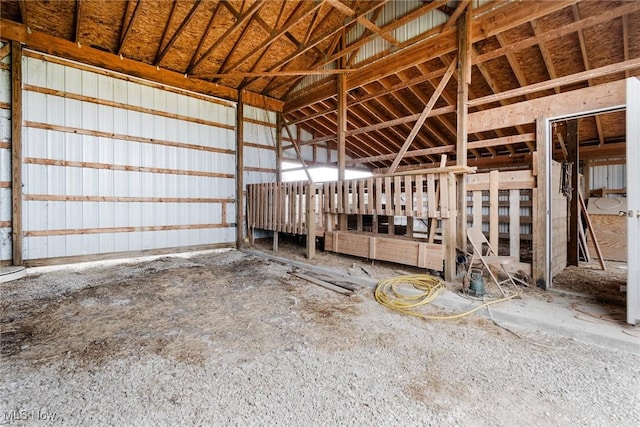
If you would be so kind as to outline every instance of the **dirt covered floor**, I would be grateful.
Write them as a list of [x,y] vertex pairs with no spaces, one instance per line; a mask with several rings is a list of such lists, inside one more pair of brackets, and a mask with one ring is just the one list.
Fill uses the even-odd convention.
[[[290,267],[235,251],[194,255],[189,258],[165,257],[153,261],[47,272],[0,285],[1,372],[0,377],[0,425],[287,425],[314,426],[341,425],[392,425],[529,426],[578,425],[635,426],[640,424],[640,356],[589,345],[537,331],[517,329],[519,337],[480,317],[472,316],[453,321],[426,321],[389,311],[375,302],[371,289],[362,289],[349,298],[292,276]],[[322,252],[317,259],[338,270],[380,278],[414,271],[394,264],[374,264]],[[303,258],[303,248],[291,247],[291,256]]]
[[555,289],[564,290],[583,294],[610,304],[617,305],[624,309],[626,302],[626,290],[620,290],[627,286],[627,262],[607,261],[605,263],[607,270],[602,270],[598,260],[595,259],[589,262],[580,262],[578,266],[570,266],[556,276],[553,281]]

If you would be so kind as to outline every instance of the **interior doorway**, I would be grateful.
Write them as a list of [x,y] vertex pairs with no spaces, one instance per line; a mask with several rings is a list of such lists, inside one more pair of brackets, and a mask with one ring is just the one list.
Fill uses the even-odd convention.
[[[640,178],[640,171],[634,170],[640,158],[640,127],[636,120],[640,115],[640,80],[631,77],[627,82],[626,105],[562,117],[547,119],[543,127],[546,135],[547,180],[546,271],[549,285],[557,288],[568,287],[610,302],[617,302],[622,308],[621,320],[634,325],[640,321],[640,282],[638,263],[640,259],[639,227],[640,219],[640,191],[635,184]],[[588,137],[590,126],[595,126],[597,139]],[[593,229],[598,244],[588,238]],[[561,241],[566,235],[566,242]]]

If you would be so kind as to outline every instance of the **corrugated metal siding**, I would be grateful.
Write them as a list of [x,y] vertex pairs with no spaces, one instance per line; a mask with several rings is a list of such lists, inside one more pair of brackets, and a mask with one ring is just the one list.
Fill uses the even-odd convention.
[[[0,68],[0,143],[3,143],[0,147],[0,254],[0,261],[12,260],[12,247],[11,228],[10,226],[12,213],[11,194],[11,189],[9,186],[11,182],[11,151],[10,147],[11,137],[11,112],[10,108],[11,98],[11,76],[10,69]],[[1,62],[9,66],[11,62],[11,55],[7,55]]]
[[[390,33],[398,42],[403,43],[446,22],[448,18],[446,14],[438,10],[434,10],[396,29]],[[393,1],[386,4],[375,23],[379,28],[389,24],[399,17],[404,15],[422,6],[423,2],[419,0],[408,0],[404,1]],[[354,63],[356,64],[390,48],[392,44],[380,37],[366,44],[359,50]],[[364,31],[362,26],[358,24],[351,29],[347,36],[347,43],[348,45],[357,41],[362,35]]]
[[[209,101],[162,89],[32,57],[24,57],[23,73],[25,89],[23,93],[25,126],[23,131],[24,181],[23,224],[24,230],[24,260],[235,242],[235,229],[225,224],[234,223],[235,176],[235,132],[231,128],[235,123],[234,105]],[[45,93],[47,88],[82,96],[81,100]],[[229,203],[189,201],[185,198],[222,198]],[[233,150],[227,153],[206,151],[197,147]],[[230,174],[230,178],[203,176],[211,173]],[[90,201],[73,200],[74,196],[94,196]],[[101,101],[114,101],[122,106],[101,105]],[[116,199],[103,201],[95,198],[135,198],[129,201]],[[130,227],[126,230],[109,231],[120,227]],[[135,107],[157,111],[137,111]],[[179,198],[175,201],[162,201],[167,198]],[[152,231],[147,227],[164,227]],[[139,198],[154,198],[151,202]]]

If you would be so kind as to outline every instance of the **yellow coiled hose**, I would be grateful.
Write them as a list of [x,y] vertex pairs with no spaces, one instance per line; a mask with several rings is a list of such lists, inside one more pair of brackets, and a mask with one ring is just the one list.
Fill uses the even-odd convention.
[[425,319],[438,320],[461,318],[487,306],[511,299],[517,296],[517,292],[501,299],[486,302],[466,312],[447,316],[434,316],[425,314],[414,310],[414,309],[432,302],[442,290],[446,289],[445,283],[433,276],[420,274],[415,275],[407,275],[381,280],[377,285],[375,289],[375,298],[381,305],[404,314],[410,315]]

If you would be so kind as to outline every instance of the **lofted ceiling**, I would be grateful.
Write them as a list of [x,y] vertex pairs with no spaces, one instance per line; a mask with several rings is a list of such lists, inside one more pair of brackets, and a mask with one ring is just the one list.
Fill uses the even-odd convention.
[[[337,74],[346,74],[348,106],[346,148],[351,164],[383,169],[389,166],[412,129],[416,115],[424,109],[449,66],[456,61],[457,19],[469,4],[472,8],[472,72],[468,98],[472,101],[491,95],[640,58],[640,1],[517,1],[319,0],[201,0],[141,0],[135,1],[54,0],[0,1],[3,26],[20,24],[33,31],[188,77],[189,82],[252,93],[282,101],[285,122],[299,126],[314,135],[311,143],[335,146],[337,123]],[[435,112],[420,129],[402,165],[438,163],[442,152],[455,157],[457,77],[455,71],[433,107]],[[469,159],[517,158],[535,149],[533,124],[505,128],[497,123],[495,131],[470,134]],[[621,146],[626,134],[623,111],[580,120],[579,139],[583,147],[593,150]],[[471,112],[585,87],[640,74],[640,66],[627,67],[622,71],[530,93],[515,98],[469,107]]]

